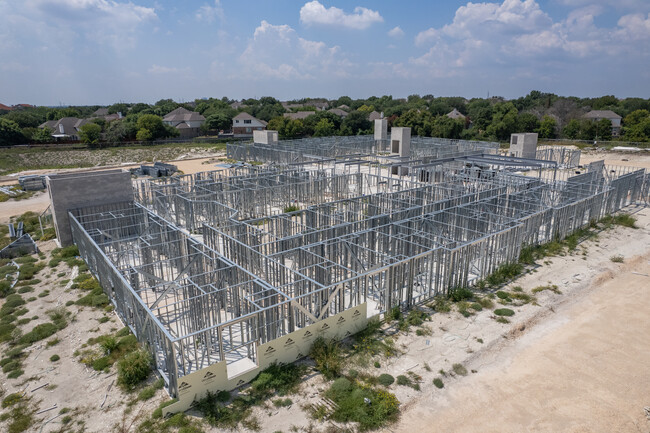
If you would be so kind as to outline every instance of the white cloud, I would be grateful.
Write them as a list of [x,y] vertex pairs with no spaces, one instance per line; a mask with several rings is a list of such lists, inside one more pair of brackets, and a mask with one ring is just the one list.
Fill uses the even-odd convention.
[[205,21],[209,23],[215,22],[216,17],[223,21],[224,17],[224,12],[220,0],[215,0],[214,5],[205,4],[198,9],[195,16],[198,21]]
[[416,35],[415,40],[416,45],[422,45],[429,42],[433,41],[439,38],[440,32],[434,28],[430,28],[420,32]]
[[388,32],[388,35],[391,37],[396,38],[400,38],[404,36],[404,31],[398,26],[396,26]]
[[303,24],[308,25],[314,24],[345,27],[353,29],[365,29],[369,27],[374,23],[384,22],[382,16],[376,11],[362,7],[356,7],[352,13],[346,14],[342,9],[334,7],[326,8],[317,0],[305,3],[300,10],[300,19]]
[[271,78],[285,80],[303,80],[331,76],[341,77],[347,75],[352,65],[341,53],[338,46],[330,47],[322,41],[312,41],[299,37],[296,31],[288,25],[274,25],[264,20],[255,30],[252,38],[239,58],[239,63],[242,67],[242,73],[233,78],[245,78],[254,80]]
[[104,0],[27,0],[22,3],[16,3],[11,16],[5,18],[9,20],[13,19],[17,21],[29,22],[31,31],[36,33],[36,37],[42,34],[45,41],[51,41],[53,34],[64,36],[71,39],[82,37],[98,43],[105,43],[111,45],[118,50],[135,46],[134,34],[141,25],[157,19],[157,15],[154,9],[130,3]]
[[[545,76],[558,75],[557,70],[568,71],[570,67],[591,70],[618,62],[637,62],[650,56],[650,14],[638,13],[623,15],[612,29],[597,26],[597,17],[608,12],[608,1],[598,1],[570,11],[563,20],[553,21],[535,0],[504,0],[500,2],[469,3],[458,8],[452,22],[437,28],[429,28],[418,33],[414,39],[415,45],[424,48],[425,52],[409,59],[408,64],[413,69],[412,74],[422,77],[446,77],[475,76],[478,70],[484,78],[491,74],[505,78],[538,77],[541,81]],[[565,0],[576,5],[582,5],[587,3],[580,0]]]

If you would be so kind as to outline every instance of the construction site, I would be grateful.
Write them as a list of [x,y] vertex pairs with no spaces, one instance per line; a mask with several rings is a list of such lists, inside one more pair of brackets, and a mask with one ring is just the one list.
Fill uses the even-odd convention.
[[[649,202],[650,176],[645,170],[605,165],[602,161],[580,166],[580,151],[557,146],[537,148],[536,134],[514,134],[508,154],[500,152],[498,143],[411,137],[409,128],[392,128],[389,136],[385,118],[375,121],[375,136],[333,137],[278,141],[273,131],[258,131],[253,143],[228,144],[227,158],[244,162],[224,170],[135,181],[125,198],[124,175],[110,172],[99,181],[103,189],[120,188],[121,194],[107,193],[91,204],[82,194],[56,214],[57,182],[88,182],[88,177],[49,179],[58,239],[66,239],[66,230],[114,306],[119,317],[149,349],[170,395],[180,399],[168,411],[184,410],[207,390],[234,389],[250,381],[262,368],[274,362],[292,362],[306,355],[312,337],[344,338],[363,328],[367,320],[396,308],[407,310],[457,287],[471,287],[503,265],[517,261],[522,248],[561,239],[596,220],[632,204]],[[113,187],[111,176],[120,178]]]

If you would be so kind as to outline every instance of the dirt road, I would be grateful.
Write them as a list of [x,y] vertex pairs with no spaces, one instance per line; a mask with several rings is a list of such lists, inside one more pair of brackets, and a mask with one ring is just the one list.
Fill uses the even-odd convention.
[[401,424],[391,431],[411,432],[650,432],[650,422],[644,414],[644,406],[650,406],[650,289],[650,253],[646,252],[620,267],[618,273],[605,272],[598,277],[583,298],[559,308],[549,319],[535,327],[532,331],[502,348],[497,358],[488,353],[478,358],[473,367],[479,371],[451,387],[424,398],[403,414]]

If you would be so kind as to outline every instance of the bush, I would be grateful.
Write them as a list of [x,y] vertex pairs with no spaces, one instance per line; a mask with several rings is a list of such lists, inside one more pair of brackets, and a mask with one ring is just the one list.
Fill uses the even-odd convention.
[[397,306],[389,310],[385,313],[385,318],[386,322],[398,321],[402,318],[402,314],[399,307]]
[[373,365],[374,365],[375,368],[380,368],[381,366],[380,362],[379,361],[375,361]]
[[516,277],[521,273],[523,269],[523,265],[519,263],[509,263],[502,265],[498,268],[491,274],[485,279],[488,284],[493,287],[497,287]]
[[393,394],[383,390],[376,390],[369,387],[363,387],[342,378],[335,381],[325,395],[336,403],[336,407],[330,417],[334,420],[341,423],[352,422],[358,422],[360,431],[376,429],[388,423],[396,420],[399,412],[399,402]]
[[131,390],[141,382],[147,378],[151,371],[152,357],[146,350],[141,349],[130,353],[123,358],[118,363],[118,376],[117,383],[125,389],[127,390]]
[[55,354],[50,357],[50,361],[52,362],[56,362],[56,361],[60,360],[60,359],[59,355]]
[[11,287],[11,283],[8,281],[0,281],[0,298],[5,298],[10,295],[15,293],[15,290]]
[[293,391],[300,382],[305,370],[305,366],[294,364],[281,365],[273,364],[264,370],[251,382],[252,396],[257,399],[261,399],[267,397],[274,392],[280,395],[285,395]]
[[458,287],[449,289],[448,293],[448,297],[454,302],[459,302],[465,300],[471,299],[473,296],[473,292],[469,289],[465,287]]
[[31,344],[33,343],[49,337],[58,331],[57,326],[51,323],[46,323],[38,325],[30,332],[22,336],[18,341],[22,344]]
[[10,379],[14,379],[24,374],[24,371],[20,369],[17,369],[12,371],[6,376]]
[[297,205],[288,205],[290,206],[286,206],[283,210],[284,213],[288,213],[293,212],[300,210],[300,207]]
[[435,378],[433,381],[433,383],[436,387],[440,389],[444,387],[444,385],[443,381],[439,378]]
[[384,373],[385,374],[381,374],[378,378],[378,382],[382,385],[387,387],[391,385],[395,382],[395,379],[392,375]]
[[516,313],[512,310],[507,308],[500,308],[502,309],[498,309],[494,310],[494,314],[498,316],[512,316]]
[[2,408],[6,408],[12,406],[16,404],[22,400],[22,394],[20,393],[12,393],[3,399],[2,404]]
[[463,365],[456,363],[458,364],[453,364],[452,367],[453,371],[458,375],[464,376],[467,375],[467,370]]
[[410,379],[403,375],[398,375],[396,381],[398,385],[403,386],[410,386],[411,384],[411,383]]
[[326,341],[323,337],[318,337],[314,342],[309,354],[309,356],[316,362],[316,367],[328,381],[340,376],[343,365],[343,360],[339,344],[335,341]]

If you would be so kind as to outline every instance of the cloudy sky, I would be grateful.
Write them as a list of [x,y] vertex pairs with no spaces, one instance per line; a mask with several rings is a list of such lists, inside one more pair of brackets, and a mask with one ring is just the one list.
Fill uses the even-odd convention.
[[26,103],[43,105],[108,104],[120,101],[150,103],[162,98],[188,101],[195,98],[227,96],[233,98],[272,96],[283,100],[304,97],[362,97],[387,94],[402,98],[412,93],[468,97],[494,95],[517,98],[534,89],[565,95],[586,96],[614,95],[650,97],[650,0],[510,0],[474,3],[454,0],[373,0],[316,0],[312,1],[266,0],[0,0],[0,102],[7,104]]

